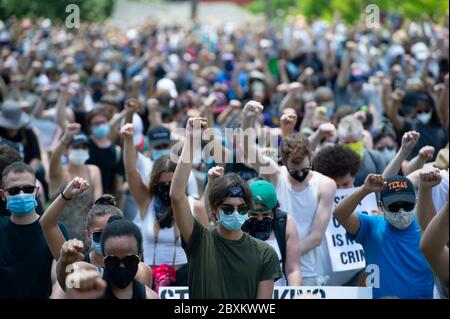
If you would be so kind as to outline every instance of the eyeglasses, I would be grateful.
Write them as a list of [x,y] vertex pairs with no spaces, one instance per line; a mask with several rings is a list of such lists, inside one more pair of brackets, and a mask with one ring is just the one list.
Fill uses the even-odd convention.
[[133,268],[138,267],[139,261],[140,263],[140,258],[136,255],[128,255],[121,259],[120,257],[110,255],[110,256],[105,257],[104,262],[106,268],[115,269],[119,268],[122,263],[126,268]]
[[376,148],[378,149],[376,150],[380,151],[384,151],[386,149],[390,151],[395,150],[395,146],[381,146]]
[[92,240],[97,243],[99,243],[101,239],[102,231],[97,231],[93,233],[92,236]]
[[19,194],[22,190],[25,193],[30,194],[34,192],[36,188],[36,186],[32,185],[27,185],[23,186],[16,186],[8,188],[5,191],[7,192],[12,196]]
[[236,210],[240,215],[244,215],[248,214],[249,210],[249,209],[247,206],[243,205],[237,207],[226,205],[225,205],[221,207],[222,210],[225,215],[230,215],[234,213]]
[[402,209],[409,212],[413,210],[415,206],[415,203],[402,201],[400,202],[396,202],[391,204],[387,207],[389,211],[390,212],[394,213],[399,212],[400,209]]

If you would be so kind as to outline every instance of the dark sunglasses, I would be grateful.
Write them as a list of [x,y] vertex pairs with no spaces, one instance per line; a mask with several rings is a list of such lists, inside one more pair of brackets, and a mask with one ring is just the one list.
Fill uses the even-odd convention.
[[102,233],[101,231],[97,231],[92,234],[92,238],[94,242],[100,243]]
[[122,263],[126,268],[130,268],[137,267],[140,261],[139,257],[136,255],[130,255],[126,256],[122,259],[112,255],[110,256],[105,257],[104,262],[106,268],[115,269],[119,268]]
[[413,210],[415,206],[415,203],[407,202],[401,201],[403,202],[396,202],[391,204],[387,207],[390,212],[394,213],[399,212],[400,209],[403,209],[408,212]]
[[234,208],[236,207],[230,206],[222,206],[222,211],[223,211],[225,215],[229,215],[233,214],[236,209],[240,215],[245,215],[249,212],[249,208],[246,206],[241,206]]
[[22,187],[17,186],[11,187],[6,189],[5,191],[9,193],[9,194],[13,196],[18,194],[22,191],[25,193],[30,194],[34,192],[36,188],[36,186],[31,185],[28,185],[24,186],[20,186]]
[[380,146],[382,147],[378,147],[377,150],[380,151],[384,151],[385,149],[390,150],[390,151],[395,150],[395,146]]

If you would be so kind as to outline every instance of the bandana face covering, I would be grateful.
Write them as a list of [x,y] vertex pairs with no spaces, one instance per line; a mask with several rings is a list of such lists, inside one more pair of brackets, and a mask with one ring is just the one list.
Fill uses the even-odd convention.
[[173,221],[173,216],[171,208],[170,191],[170,183],[158,183],[155,194],[155,202],[154,206],[156,217],[161,228],[171,228]]
[[356,153],[361,158],[363,157],[364,151],[364,143],[363,141],[359,141],[357,142],[348,143],[342,144],[346,147],[350,149]]
[[246,221],[242,227],[243,231],[245,231],[249,233],[252,237],[259,239],[263,241],[268,240],[272,232],[272,225],[273,219],[270,217],[265,217],[261,220],[258,219],[253,217],[254,218],[250,218]]

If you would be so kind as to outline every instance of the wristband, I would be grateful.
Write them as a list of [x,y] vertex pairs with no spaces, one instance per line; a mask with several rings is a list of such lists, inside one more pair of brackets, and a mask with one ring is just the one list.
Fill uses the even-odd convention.
[[67,201],[73,200],[71,199],[73,198],[68,198],[64,196],[63,192],[62,190],[60,194],[61,196],[61,197]]

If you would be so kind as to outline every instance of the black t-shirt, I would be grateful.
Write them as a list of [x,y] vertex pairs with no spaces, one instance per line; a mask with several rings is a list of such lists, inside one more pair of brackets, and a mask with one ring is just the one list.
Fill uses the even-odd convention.
[[121,151],[120,147],[116,146],[115,144],[111,144],[108,148],[99,148],[91,139],[89,152],[90,157],[87,162],[87,164],[93,164],[98,166],[101,172],[102,178],[103,193],[108,193],[112,194],[116,191],[115,188],[114,182],[116,174],[119,175],[124,176],[124,168]]
[[[419,122],[413,122],[405,121],[404,130],[402,133],[413,130],[415,130],[420,133],[420,138],[413,150],[408,158],[410,160],[417,156],[421,148],[428,145],[435,147],[435,152],[432,161],[434,161],[440,149],[444,148],[448,142],[448,135],[445,130],[442,126],[436,125],[431,124],[425,125]],[[404,134],[398,134],[399,138]]]
[[[44,299],[49,297],[51,293],[51,268],[53,258],[48,246],[40,225],[39,220],[29,225],[17,225],[11,222],[9,217],[0,217],[0,299]],[[59,227],[67,239],[67,231],[61,223]]]
[[18,134],[12,138],[8,136],[3,128],[0,128],[0,136],[16,144],[19,151],[24,160],[24,162],[28,164],[34,159],[41,159],[41,155],[38,140],[32,129],[27,129],[29,128],[19,130]]

